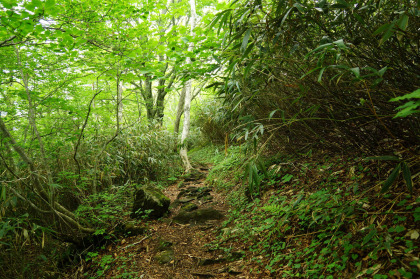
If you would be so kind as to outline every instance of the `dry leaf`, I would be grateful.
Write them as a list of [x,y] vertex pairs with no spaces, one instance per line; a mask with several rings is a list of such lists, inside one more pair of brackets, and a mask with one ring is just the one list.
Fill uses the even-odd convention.
[[418,236],[420,236],[418,231],[416,230],[409,230],[411,231],[407,232],[405,236],[409,236],[411,239],[416,240],[420,237]]

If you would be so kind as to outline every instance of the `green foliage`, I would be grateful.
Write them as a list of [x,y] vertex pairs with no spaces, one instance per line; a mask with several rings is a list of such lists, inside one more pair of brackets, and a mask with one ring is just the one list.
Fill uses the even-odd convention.
[[225,142],[227,136],[230,140],[230,132],[232,128],[228,120],[229,116],[226,111],[225,107],[221,101],[213,98],[209,98],[202,101],[196,109],[197,111],[195,114],[197,117],[193,119],[194,125],[200,127],[201,132],[205,138],[213,144],[221,144]]
[[92,226],[96,228],[96,232],[93,234],[99,235],[113,231],[118,224],[124,222],[126,218],[130,215],[131,201],[134,191],[134,187],[130,185],[126,185],[122,186],[114,186],[107,190],[95,195],[91,195],[85,200],[83,204],[78,207],[76,214],[89,222]]
[[420,110],[416,109],[420,106],[420,89],[418,89],[413,92],[400,97],[393,98],[389,101],[394,101],[392,102],[403,100],[411,99],[415,99],[417,100],[410,101],[396,108],[397,110],[401,110],[395,115],[394,119],[396,117],[406,117],[409,115],[416,113],[420,113]]
[[400,172],[402,172],[405,183],[411,195],[412,193],[413,195],[413,190],[412,175],[410,170],[409,163],[395,156],[378,156],[376,157],[369,157],[365,159],[368,160],[381,160],[390,161],[398,161],[394,168],[385,182],[384,180],[383,186],[381,192],[384,193],[388,191],[390,187],[391,186],[396,182],[399,176]]
[[[332,161],[328,158],[322,159],[325,163],[321,165],[308,159],[303,163],[286,156],[276,156],[264,162],[269,166],[267,173],[268,178],[259,173],[261,185],[266,185],[257,197],[248,200],[244,192],[234,190],[229,193],[229,198],[232,208],[217,241],[209,246],[213,249],[219,249],[230,253],[233,240],[238,242],[249,248],[248,256],[252,255],[252,260],[271,272],[273,277],[322,278],[348,277],[350,273],[356,276],[375,276],[375,278],[387,278],[391,273],[410,274],[417,274],[416,259],[408,256],[403,259],[403,266],[397,252],[399,243],[404,245],[407,251],[418,251],[419,247],[412,242],[410,237],[417,238],[418,230],[411,220],[418,221],[418,198],[415,202],[411,196],[396,194],[388,194],[378,198],[376,195],[368,196],[357,189],[367,175],[372,175],[372,171],[360,159],[356,162],[350,161],[350,166],[338,160]],[[236,169],[231,169],[230,176],[220,170],[229,161],[223,160],[214,166],[217,170],[212,177],[212,181],[234,176],[233,171],[241,170],[239,161]],[[380,204],[386,205],[380,211],[373,206],[380,199]],[[344,170],[337,170],[337,164],[343,164],[347,166]],[[385,160],[396,159],[391,156],[377,157]],[[230,189],[237,189],[235,185],[224,184]],[[384,220],[384,222],[372,223],[372,220]],[[407,265],[411,266],[411,270],[406,269]],[[403,162],[397,162],[402,168]],[[319,176],[313,174],[318,172]]]
[[[217,14],[209,28],[215,27],[225,34],[224,52],[215,55],[224,71],[218,82],[213,84],[224,103],[224,118],[221,122],[236,129],[237,135],[241,134],[243,139],[253,141],[254,134],[266,139],[271,136],[272,146],[283,146],[292,150],[306,146],[322,145],[331,149],[352,150],[363,148],[371,151],[390,150],[389,146],[382,144],[384,135],[406,141],[408,145],[416,145],[419,128],[417,118],[418,105],[416,99],[418,76],[418,66],[402,57],[416,57],[416,21],[420,12],[413,1],[367,1],[355,4],[348,1],[278,1],[274,3],[255,1],[233,1],[230,8]],[[396,106],[387,102],[391,100],[413,99],[400,107],[397,117],[405,117],[404,122],[392,119]]]

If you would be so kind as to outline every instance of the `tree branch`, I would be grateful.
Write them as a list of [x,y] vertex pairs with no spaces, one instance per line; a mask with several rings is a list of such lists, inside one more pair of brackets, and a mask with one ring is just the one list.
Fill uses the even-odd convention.
[[81,174],[80,165],[77,159],[77,152],[80,145],[81,139],[83,135],[84,130],[87,124],[91,110],[91,107],[94,100],[96,96],[102,92],[102,90],[101,90],[97,92],[96,92],[90,101],[87,114],[85,118],[85,120],[78,138],[77,144],[76,144],[74,153],[73,158],[76,163],[78,169],[79,179],[80,179]]

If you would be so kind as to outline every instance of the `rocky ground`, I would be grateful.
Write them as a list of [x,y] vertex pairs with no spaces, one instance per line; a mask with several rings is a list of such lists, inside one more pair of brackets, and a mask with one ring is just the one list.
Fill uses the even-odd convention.
[[209,244],[213,242],[220,233],[220,228],[228,210],[228,206],[224,196],[205,185],[205,179],[208,168],[202,167],[198,173],[192,177],[179,182],[165,189],[164,194],[171,199],[170,214],[158,220],[148,222],[146,233],[121,239],[118,243],[110,244],[92,261],[84,262],[72,276],[72,278],[180,278],[267,278],[269,274],[250,275],[250,270],[257,265],[246,260],[244,251],[236,244],[224,250],[212,248]]

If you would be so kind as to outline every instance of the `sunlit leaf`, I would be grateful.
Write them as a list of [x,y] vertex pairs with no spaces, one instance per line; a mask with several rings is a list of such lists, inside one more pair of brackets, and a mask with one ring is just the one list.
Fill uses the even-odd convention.
[[390,101],[396,101],[410,99],[420,99],[420,89],[418,89],[413,92],[402,96],[390,99]]
[[249,28],[245,33],[242,43],[241,47],[241,51],[244,52],[245,52],[246,47],[248,44],[249,38],[251,33],[251,29]]

